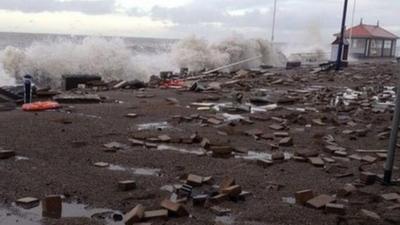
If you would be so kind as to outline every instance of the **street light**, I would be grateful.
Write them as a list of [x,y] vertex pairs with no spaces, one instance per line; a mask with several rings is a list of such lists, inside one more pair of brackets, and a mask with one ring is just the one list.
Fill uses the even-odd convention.
[[275,30],[276,18],[277,4],[277,0],[274,0],[274,6],[273,17],[272,26],[271,39],[272,44],[274,41]]

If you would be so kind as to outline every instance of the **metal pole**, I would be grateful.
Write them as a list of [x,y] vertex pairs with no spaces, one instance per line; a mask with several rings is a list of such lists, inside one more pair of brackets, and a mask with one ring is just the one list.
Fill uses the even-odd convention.
[[396,147],[397,143],[398,130],[400,119],[400,85],[397,85],[396,96],[396,100],[395,111],[393,117],[391,133],[390,138],[388,154],[384,170],[384,183],[388,185],[391,184],[392,172],[394,163]]
[[[351,22],[351,28],[355,27],[354,26],[354,20],[356,8],[356,0],[354,0],[353,5],[352,17]],[[350,46],[351,44],[350,48],[351,50],[352,43],[352,39],[353,31],[354,30],[350,29],[349,40]]]
[[277,0],[274,0],[274,7],[273,16],[272,29],[271,36],[271,40],[272,44],[274,42],[275,30],[276,18],[277,4]]
[[343,12],[342,22],[341,29],[340,39],[338,53],[336,65],[336,69],[337,71],[340,70],[341,66],[342,58],[343,47],[344,41],[345,28],[346,20],[347,10],[348,0],[345,0]]

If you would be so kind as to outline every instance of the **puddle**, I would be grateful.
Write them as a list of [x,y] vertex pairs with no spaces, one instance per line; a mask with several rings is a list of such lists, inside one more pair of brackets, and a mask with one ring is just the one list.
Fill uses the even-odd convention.
[[[247,160],[257,160],[261,159],[266,160],[272,160],[272,154],[263,152],[258,152],[250,151],[246,154],[248,155],[236,155],[235,158]],[[286,160],[288,160],[292,158],[292,156],[290,153],[286,152],[284,152],[285,161]]]
[[[118,221],[121,219],[123,214],[120,212],[109,209],[93,208],[83,204],[73,203],[62,203],[62,218],[82,217],[103,220],[109,225],[123,225],[123,221]],[[0,208],[0,224],[9,225],[41,225],[42,215],[42,209],[41,204],[37,207],[30,209],[24,209],[14,205],[7,209],[5,208]],[[115,222],[114,218],[119,220]]]
[[158,122],[154,123],[149,123],[137,125],[139,131],[146,130],[162,130],[171,128],[171,126],[167,123],[169,122]]
[[217,216],[215,220],[216,223],[220,222],[221,223],[227,225],[231,225],[235,224],[235,219],[232,215],[228,215],[226,216]]
[[205,154],[205,153],[201,148],[195,149],[189,149],[191,150],[176,147],[169,145],[159,145],[157,148],[158,151],[173,151],[185,154],[193,154],[198,155],[200,156]]
[[161,169],[149,168],[134,168],[124,167],[120,165],[118,165],[110,164],[108,168],[107,169],[114,171],[125,171],[133,173],[134,175],[145,176],[161,176]]

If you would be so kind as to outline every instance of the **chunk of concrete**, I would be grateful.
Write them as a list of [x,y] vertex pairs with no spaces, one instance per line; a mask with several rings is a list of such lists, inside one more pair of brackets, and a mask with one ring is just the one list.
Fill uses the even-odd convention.
[[362,215],[371,219],[378,220],[382,219],[381,218],[378,214],[372,211],[367,210],[365,209],[361,209],[361,211],[360,211]]
[[56,219],[61,218],[62,214],[62,200],[61,196],[57,195],[49,195],[51,196],[46,196],[45,199],[42,200],[42,216],[45,217],[50,218],[54,218]]
[[118,184],[118,189],[122,191],[127,191],[134,190],[136,187],[136,181],[132,180],[127,180],[123,181],[119,181]]
[[29,209],[37,207],[39,204],[40,200],[36,198],[32,197],[24,197],[26,198],[21,198],[16,201],[16,205],[17,205],[25,209]]
[[188,212],[182,204],[176,203],[171,201],[167,199],[161,202],[161,207],[167,209],[170,214],[177,216],[187,216],[188,214]]
[[309,157],[308,159],[311,164],[317,167],[323,167],[325,164],[323,160],[319,157]]
[[143,205],[138,204],[140,205],[138,205],[126,214],[125,213],[124,220],[125,225],[131,225],[136,223],[142,221],[145,216],[145,210],[143,206]]
[[168,216],[168,210],[162,209],[161,210],[157,210],[147,211],[144,212],[144,219],[147,220],[159,218],[167,218]]
[[228,187],[221,190],[222,193],[225,194],[229,195],[231,197],[236,197],[240,195],[242,191],[242,189],[240,185],[235,185]]
[[15,151],[9,150],[0,150],[0,159],[8,159],[15,156]]
[[186,181],[187,183],[188,184],[192,186],[201,186],[203,182],[203,177],[197,175],[191,174],[189,174]]
[[306,189],[308,190],[302,190],[295,193],[295,195],[296,203],[304,205],[308,201],[313,198],[314,198],[314,194],[312,190],[310,189]]
[[335,214],[342,215],[346,214],[346,209],[344,205],[343,204],[339,204],[330,203],[326,204],[325,212]]
[[308,200],[306,204],[311,207],[316,209],[320,209],[326,206],[326,205],[335,201],[335,198],[331,196],[323,194]]

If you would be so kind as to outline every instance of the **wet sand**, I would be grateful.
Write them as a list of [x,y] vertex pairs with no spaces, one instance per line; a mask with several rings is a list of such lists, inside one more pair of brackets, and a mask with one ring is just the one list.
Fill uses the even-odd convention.
[[[390,108],[382,113],[374,113],[370,110],[357,111],[359,104],[347,112],[339,111],[339,107],[328,107],[327,99],[334,99],[344,86],[354,89],[373,87],[375,91],[382,86],[394,86],[396,68],[394,64],[353,66],[338,75],[322,73],[315,75],[307,69],[283,70],[271,76],[241,78],[238,85],[211,92],[193,92],[177,90],[152,88],[141,90],[115,90],[96,93],[107,98],[108,103],[94,104],[65,104],[62,110],[33,113],[24,112],[19,109],[0,113],[0,148],[15,150],[19,157],[0,161],[0,203],[3,209],[8,209],[16,199],[28,196],[40,198],[50,194],[60,194],[65,196],[65,202],[79,202],[94,208],[104,208],[124,213],[141,203],[148,209],[160,209],[159,203],[172,194],[159,189],[165,185],[180,183],[179,177],[190,173],[213,177],[217,184],[226,176],[234,177],[244,190],[253,193],[243,201],[236,202],[224,201],[220,206],[232,209],[231,217],[233,224],[250,225],[273,224],[339,224],[339,216],[300,205],[287,203],[282,198],[293,197],[297,190],[312,189],[314,193],[334,195],[345,183],[354,183],[359,177],[361,162],[356,160],[346,161],[338,160],[334,163],[325,163],[325,168],[318,168],[306,162],[299,162],[293,159],[283,161],[266,168],[258,166],[255,160],[247,160],[233,157],[228,159],[215,158],[208,155],[201,156],[174,151],[161,151],[130,145],[129,138],[143,137],[148,138],[166,134],[174,138],[188,138],[194,133],[213,142],[226,143],[240,150],[242,156],[251,151],[272,154],[270,144],[277,144],[278,138],[271,141],[252,137],[244,134],[248,130],[258,128],[268,135],[277,132],[268,127],[277,123],[272,117],[287,119],[287,131],[293,139],[294,146],[278,148],[282,151],[292,154],[297,150],[312,150],[327,157],[333,156],[324,150],[323,136],[332,135],[340,146],[345,147],[349,155],[357,149],[387,149],[388,139],[380,139],[376,136],[392,124]],[[178,115],[183,117],[195,114],[209,118],[216,114],[210,111],[198,111],[196,107],[189,107],[191,103],[218,96],[220,102],[232,102],[232,92],[243,92],[245,103],[253,89],[262,88],[279,91],[286,90],[307,90],[318,85],[317,92],[297,92],[298,99],[293,103],[280,105],[278,109],[257,114],[269,118],[265,121],[253,119],[253,124],[239,122],[234,125],[216,127],[196,119],[189,121],[179,121],[173,116]],[[347,205],[347,224],[393,224],[386,219],[387,207],[395,204],[378,198],[382,194],[400,191],[399,186],[387,187],[378,184],[358,188],[360,192],[347,197],[347,201],[337,200]],[[186,207],[192,216],[188,218],[171,218],[167,220],[151,220],[151,224],[181,224],[202,225],[215,223],[216,215],[206,208],[193,208],[189,202]],[[58,220],[44,219],[42,224],[100,224],[105,221],[87,218],[66,218]],[[137,189],[127,192],[120,192],[117,187],[118,181],[136,179]],[[161,130],[138,130],[138,124],[168,122],[168,127]],[[125,143],[129,148],[112,153],[106,152],[103,145],[112,142]],[[368,209],[382,215],[382,219],[374,221],[360,214],[359,209]],[[361,167],[375,173],[383,173],[383,160]],[[364,129],[370,124],[365,136],[343,134],[344,130]],[[97,162],[105,162],[119,166],[115,170],[93,166]],[[338,124],[335,119],[344,114],[349,116],[354,123]],[[201,145],[195,143],[175,145],[183,149],[198,149]],[[135,173],[134,169],[159,169],[159,173]],[[338,178],[337,173],[349,173],[353,176]],[[179,104],[172,104],[165,98],[176,98]],[[129,113],[139,114],[136,118],[124,117]],[[315,118],[324,121],[323,125],[314,124]],[[232,79],[223,77],[216,80],[220,82]],[[144,92],[149,98],[136,97]],[[6,216],[0,213],[0,225]],[[241,113],[245,117],[251,117],[251,113]],[[287,108],[302,108],[298,112]],[[282,78],[283,82],[271,83]],[[395,165],[400,165],[398,156]],[[398,168],[393,174],[398,177]],[[308,106],[307,112],[300,112]]]

